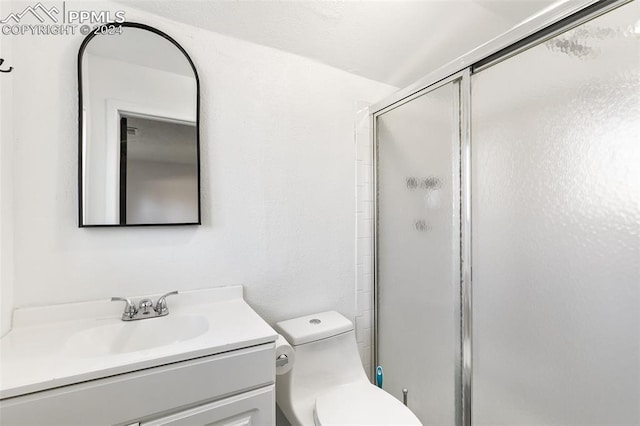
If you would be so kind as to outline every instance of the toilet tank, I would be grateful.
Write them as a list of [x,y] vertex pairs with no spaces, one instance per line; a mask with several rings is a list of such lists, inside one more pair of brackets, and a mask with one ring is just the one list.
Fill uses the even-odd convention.
[[317,341],[342,334],[353,330],[353,323],[336,311],[328,311],[320,313],[297,318],[276,323],[276,330],[293,346],[297,346]]

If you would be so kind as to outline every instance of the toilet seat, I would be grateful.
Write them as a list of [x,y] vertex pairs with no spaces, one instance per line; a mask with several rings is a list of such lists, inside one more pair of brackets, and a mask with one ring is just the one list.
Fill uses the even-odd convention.
[[391,395],[366,381],[339,386],[322,394],[316,398],[314,413],[314,418],[316,426],[351,425],[422,425],[417,417],[399,401]]

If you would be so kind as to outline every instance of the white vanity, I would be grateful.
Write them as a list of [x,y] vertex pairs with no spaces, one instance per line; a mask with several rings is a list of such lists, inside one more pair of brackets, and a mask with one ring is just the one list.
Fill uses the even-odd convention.
[[127,322],[121,321],[122,305],[101,301],[15,310],[13,329],[0,340],[0,422],[3,426],[22,425],[223,425],[275,424],[275,331],[250,308],[242,298],[242,286],[179,293],[168,301],[170,314],[163,317]]

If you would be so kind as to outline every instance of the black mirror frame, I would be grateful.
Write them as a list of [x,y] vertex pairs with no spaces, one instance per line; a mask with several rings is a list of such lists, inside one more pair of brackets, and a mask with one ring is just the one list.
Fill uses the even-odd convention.
[[[183,47],[171,37],[165,33],[155,28],[148,25],[134,22],[125,22],[117,23],[113,22],[104,24],[97,29],[93,29],[84,39],[79,49],[77,60],[78,94],[78,228],[93,227],[128,227],[151,226],[178,226],[201,225],[201,177],[200,154],[200,83],[198,73],[192,60]],[[197,222],[179,223],[130,224],[87,224],[83,223],[83,164],[82,160],[83,156],[83,145],[82,134],[83,120],[82,107],[83,103],[82,82],[82,57],[89,42],[97,35],[99,35],[100,28],[113,28],[115,27],[124,27],[137,28],[149,31],[162,37],[169,41],[182,52],[192,68],[196,82],[196,135],[197,169],[198,218]]]

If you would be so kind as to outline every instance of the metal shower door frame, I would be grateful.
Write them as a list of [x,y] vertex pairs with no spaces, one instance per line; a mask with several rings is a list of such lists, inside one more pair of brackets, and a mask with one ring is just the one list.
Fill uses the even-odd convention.
[[[460,177],[452,189],[460,191],[460,236],[470,235],[470,197],[462,197],[466,194],[470,194],[470,174],[467,170],[470,163],[470,101],[471,90],[470,82],[471,76],[469,67],[439,81],[372,114],[371,129],[373,140],[373,217],[374,228],[373,237],[373,262],[374,300],[373,319],[374,325],[373,348],[374,356],[373,373],[375,377],[375,368],[378,364],[378,319],[379,303],[378,292],[379,288],[378,257],[378,166],[377,121],[378,117],[411,101],[449,84],[459,84],[459,89],[457,102],[459,114],[458,129],[460,172]],[[455,398],[456,424],[465,424],[465,405],[470,407],[471,387],[471,334],[470,330],[471,320],[469,316],[471,312],[471,285],[470,257],[471,249],[470,238],[461,238],[460,255],[462,259],[460,271],[460,285],[459,297],[454,307],[454,317],[458,319],[454,337],[455,346],[461,350],[455,353],[455,394],[461,394],[462,398]]]

